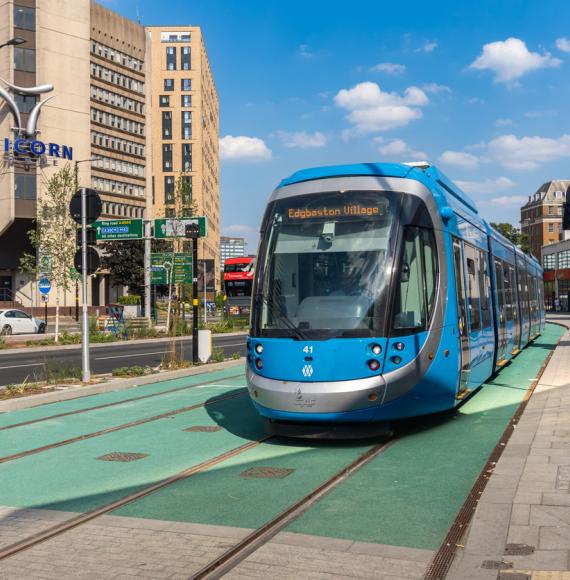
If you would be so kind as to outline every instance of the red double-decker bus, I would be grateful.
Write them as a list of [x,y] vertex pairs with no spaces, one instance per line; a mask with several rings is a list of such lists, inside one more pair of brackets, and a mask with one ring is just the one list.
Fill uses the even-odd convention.
[[235,309],[239,313],[249,313],[251,298],[254,273],[254,257],[245,257],[228,258],[224,264],[224,282],[225,292],[230,309]]

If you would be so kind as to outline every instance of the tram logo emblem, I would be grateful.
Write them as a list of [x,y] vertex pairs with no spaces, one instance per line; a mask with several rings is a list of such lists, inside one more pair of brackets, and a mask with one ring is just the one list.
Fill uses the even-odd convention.
[[302,369],[302,373],[304,377],[311,377],[313,374],[313,369],[312,365],[304,365]]

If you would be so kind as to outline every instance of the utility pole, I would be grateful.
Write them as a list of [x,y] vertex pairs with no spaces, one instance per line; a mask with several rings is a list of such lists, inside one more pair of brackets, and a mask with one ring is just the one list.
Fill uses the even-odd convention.
[[151,220],[145,220],[144,225],[144,301],[145,317],[150,328],[152,322],[151,317]]
[[82,257],[82,290],[83,294],[82,299],[82,382],[89,382],[91,377],[90,369],[89,350],[89,328],[87,298],[87,278],[88,274],[87,259],[87,188],[81,188],[81,237],[82,245],[81,249]]

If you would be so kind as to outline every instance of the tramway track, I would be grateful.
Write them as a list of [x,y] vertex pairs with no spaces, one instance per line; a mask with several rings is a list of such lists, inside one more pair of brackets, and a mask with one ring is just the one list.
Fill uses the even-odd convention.
[[204,471],[251,449],[272,438],[269,434],[268,436],[249,442],[166,478],[115,501],[55,525],[12,544],[0,549],[0,561],[22,552],[50,539],[60,535],[92,520],[134,502],[170,485]]
[[63,446],[108,434],[162,419],[171,417],[224,401],[240,397],[248,394],[245,388],[236,393],[235,392],[219,396],[214,399],[159,414],[94,432],[74,437],[29,450],[6,456],[0,458],[0,464],[26,457]]
[[[194,579],[218,578],[222,576],[267,542],[280,531],[308,510],[317,502],[357,471],[373,460],[393,443],[397,439],[391,439],[374,446],[363,453],[356,459],[341,469],[331,477],[236,544],[190,577]],[[268,435],[237,447],[155,483],[115,501],[55,525],[5,547],[0,549],[0,561],[12,557],[93,520],[137,501],[159,490],[200,473],[233,458],[277,437],[273,435]]]
[[342,483],[354,473],[373,460],[395,442],[397,438],[392,438],[371,448],[324,482],[260,527],[255,530],[232,547],[190,577],[193,580],[211,580],[223,577],[227,573],[269,541],[282,530],[307,511],[316,503]]
[[[10,425],[0,427],[0,431],[2,431],[56,419],[111,407],[155,397],[200,387],[210,384],[217,383],[224,380],[232,379],[242,377],[243,373],[234,375],[183,387],[179,387],[156,393],[152,393],[118,401],[95,406],[57,414],[55,415],[30,420]],[[84,395],[87,397],[92,395]]]

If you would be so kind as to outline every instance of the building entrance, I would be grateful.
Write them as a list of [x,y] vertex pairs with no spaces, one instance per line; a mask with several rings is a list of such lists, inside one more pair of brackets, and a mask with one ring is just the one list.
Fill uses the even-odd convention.
[[12,276],[0,276],[0,301],[10,301],[13,299],[12,294]]

